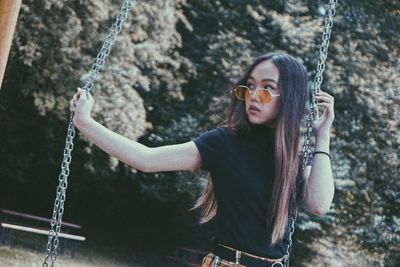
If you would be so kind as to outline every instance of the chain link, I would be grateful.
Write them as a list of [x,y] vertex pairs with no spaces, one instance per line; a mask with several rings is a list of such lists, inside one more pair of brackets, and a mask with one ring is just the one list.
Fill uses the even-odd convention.
[[[310,105],[310,112],[309,112],[306,124],[306,132],[304,137],[304,141],[302,149],[301,170],[300,175],[304,174],[303,173],[309,158],[311,155],[310,146],[314,120],[315,120],[317,108],[317,101],[315,98],[317,92],[320,92],[320,87],[323,80],[323,73],[325,69],[325,63],[327,56],[333,22],[337,0],[329,0],[329,7],[325,16],[325,24],[322,36],[322,43],[319,50],[319,60],[317,66],[317,72],[314,78],[312,85],[312,89]],[[295,222],[297,218],[298,209],[296,208],[293,213],[290,224],[289,232],[289,241],[286,253],[289,259],[290,252],[292,245],[292,237],[294,233],[295,229]]]
[[[68,126],[67,134],[61,167],[61,171],[59,175],[59,184],[57,188],[52,217],[50,224],[51,227],[49,231],[45,257],[43,265],[45,267],[49,266],[49,260],[51,267],[55,266],[57,255],[57,250],[59,243],[59,235],[62,224],[62,218],[64,211],[64,204],[66,197],[66,192],[68,184],[68,178],[70,171],[69,167],[72,159],[72,153],[74,145],[73,140],[75,136],[75,130],[72,119],[73,119],[73,114],[71,114]],[[111,28],[101,49],[96,58],[95,62],[92,66],[87,80],[83,88],[87,93],[93,89],[94,82],[98,76],[101,69],[105,63],[105,60],[109,54],[112,46],[116,39],[116,37],[121,30],[124,22],[128,15],[128,14],[132,7],[132,0],[125,0],[122,7],[119,12],[116,19]]]
[[117,16],[117,17],[111,28],[111,29],[106,38],[95,60],[95,62],[92,66],[90,72],[89,77],[82,89],[89,92],[93,89],[94,82],[98,76],[101,69],[105,63],[105,59],[109,54],[118,34],[122,30],[122,26],[128,15],[128,14],[132,7],[132,0],[126,0]]

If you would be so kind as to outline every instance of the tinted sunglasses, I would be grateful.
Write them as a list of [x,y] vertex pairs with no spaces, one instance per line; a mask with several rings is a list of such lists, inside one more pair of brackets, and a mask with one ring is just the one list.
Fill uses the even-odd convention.
[[250,97],[252,93],[256,93],[256,95],[260,102],[264,104],[267,103],[271,102],[272,98],[273,97],[280,96],[280,94],[276,94],[272,93],[270,89],[263,88],[259,88],[255,90],[251,90],[248,86],[240,85],[233,89],[233,90],[238,100],[245,100],[249,98]]

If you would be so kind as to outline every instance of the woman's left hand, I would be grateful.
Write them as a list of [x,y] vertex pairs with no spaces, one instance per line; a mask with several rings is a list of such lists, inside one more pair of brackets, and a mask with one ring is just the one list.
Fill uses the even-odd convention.
[[[315,119],[314,122],[314,132],[316,137],[324,135],[329,137],[330,129],[335,116],[334,113],[334,100],[333,96],[329,95],[328,93],[324,92],[320,91],[322,92],[317,93],[315,97],[318,102],[317,114]],[[321,115],[319,111],[320,107],[323,111]]]

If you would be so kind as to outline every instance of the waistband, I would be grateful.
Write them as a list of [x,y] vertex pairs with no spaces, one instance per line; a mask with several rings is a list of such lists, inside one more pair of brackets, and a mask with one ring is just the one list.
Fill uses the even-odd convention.
[[218,244],[214,246],[213,253],[223,259],[233,262],[242,264],[246,266],[257,267],[268,267],[266,266],[280,267],[285,266],[285,264],[288,260],[288,256],[286,255],[281,258],[270,258],[258,256],[250,253],[244,252],[228,246],[222,244]]

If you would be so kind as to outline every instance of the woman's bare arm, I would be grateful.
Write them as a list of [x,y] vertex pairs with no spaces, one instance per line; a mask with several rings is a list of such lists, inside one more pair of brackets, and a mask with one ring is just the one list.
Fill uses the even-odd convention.
[[121,161],[139,170],[146,172],[174,171],[183,170],[194,170],[200,168],[201,162],[201,158],[198,150],[196,146],[192,141],[181,144],[163,146],[159,147],[151,148],[129,139],[110,130],[91,118],[90,114],[94,101],[90,93],[86,94],[83,90],[79,89],[71,101],[70,110],[74,113],[73,122],[80,132],[101,149],[107,153],[115,157]]
[[[317,215],[323,215],[329,210],[333,200],[334,194],[334,183],[332,171],[331,160],[327,155],[318,153],[314,155],[313,161],[311,169],[307,169],[305,172],[306,184],[306,193],[304,201],[305,206],[309,211],[311,213]],[[318,106],[316,119],[314,121],[315,145],[315,151],[321,151],[329,153],[330,139],[330,130],[334,117],[334,97],[325,92],[318,92],[315,97],[318,101]],[[320,117],[319,108],[323,109],[323,112]]]
[[88,139],[104,151],[136,169],[146,172],[175,171],[182,170],[194,170],[200,167],[201,158],[196,146],[192,141],[182,144],[170,145],[152,148],[146,146],[118,134],[108,129],[93,119],[88,117],[88,119],[77,121],[76,126]]
[[[313,160],[312,167],[307,167],[304,174],[306,181],[306,192],[304,202],[305,207],[307,208],[309,212],[315,215],[323,215],[329,211],[333,199],[334,193],[334,183],[333,178],[330,158],[326,155],[322,154],[315,154]],[[316,151],[323,151],[329,153],[329,136],[323,138],[317,138],[315,148]]]

